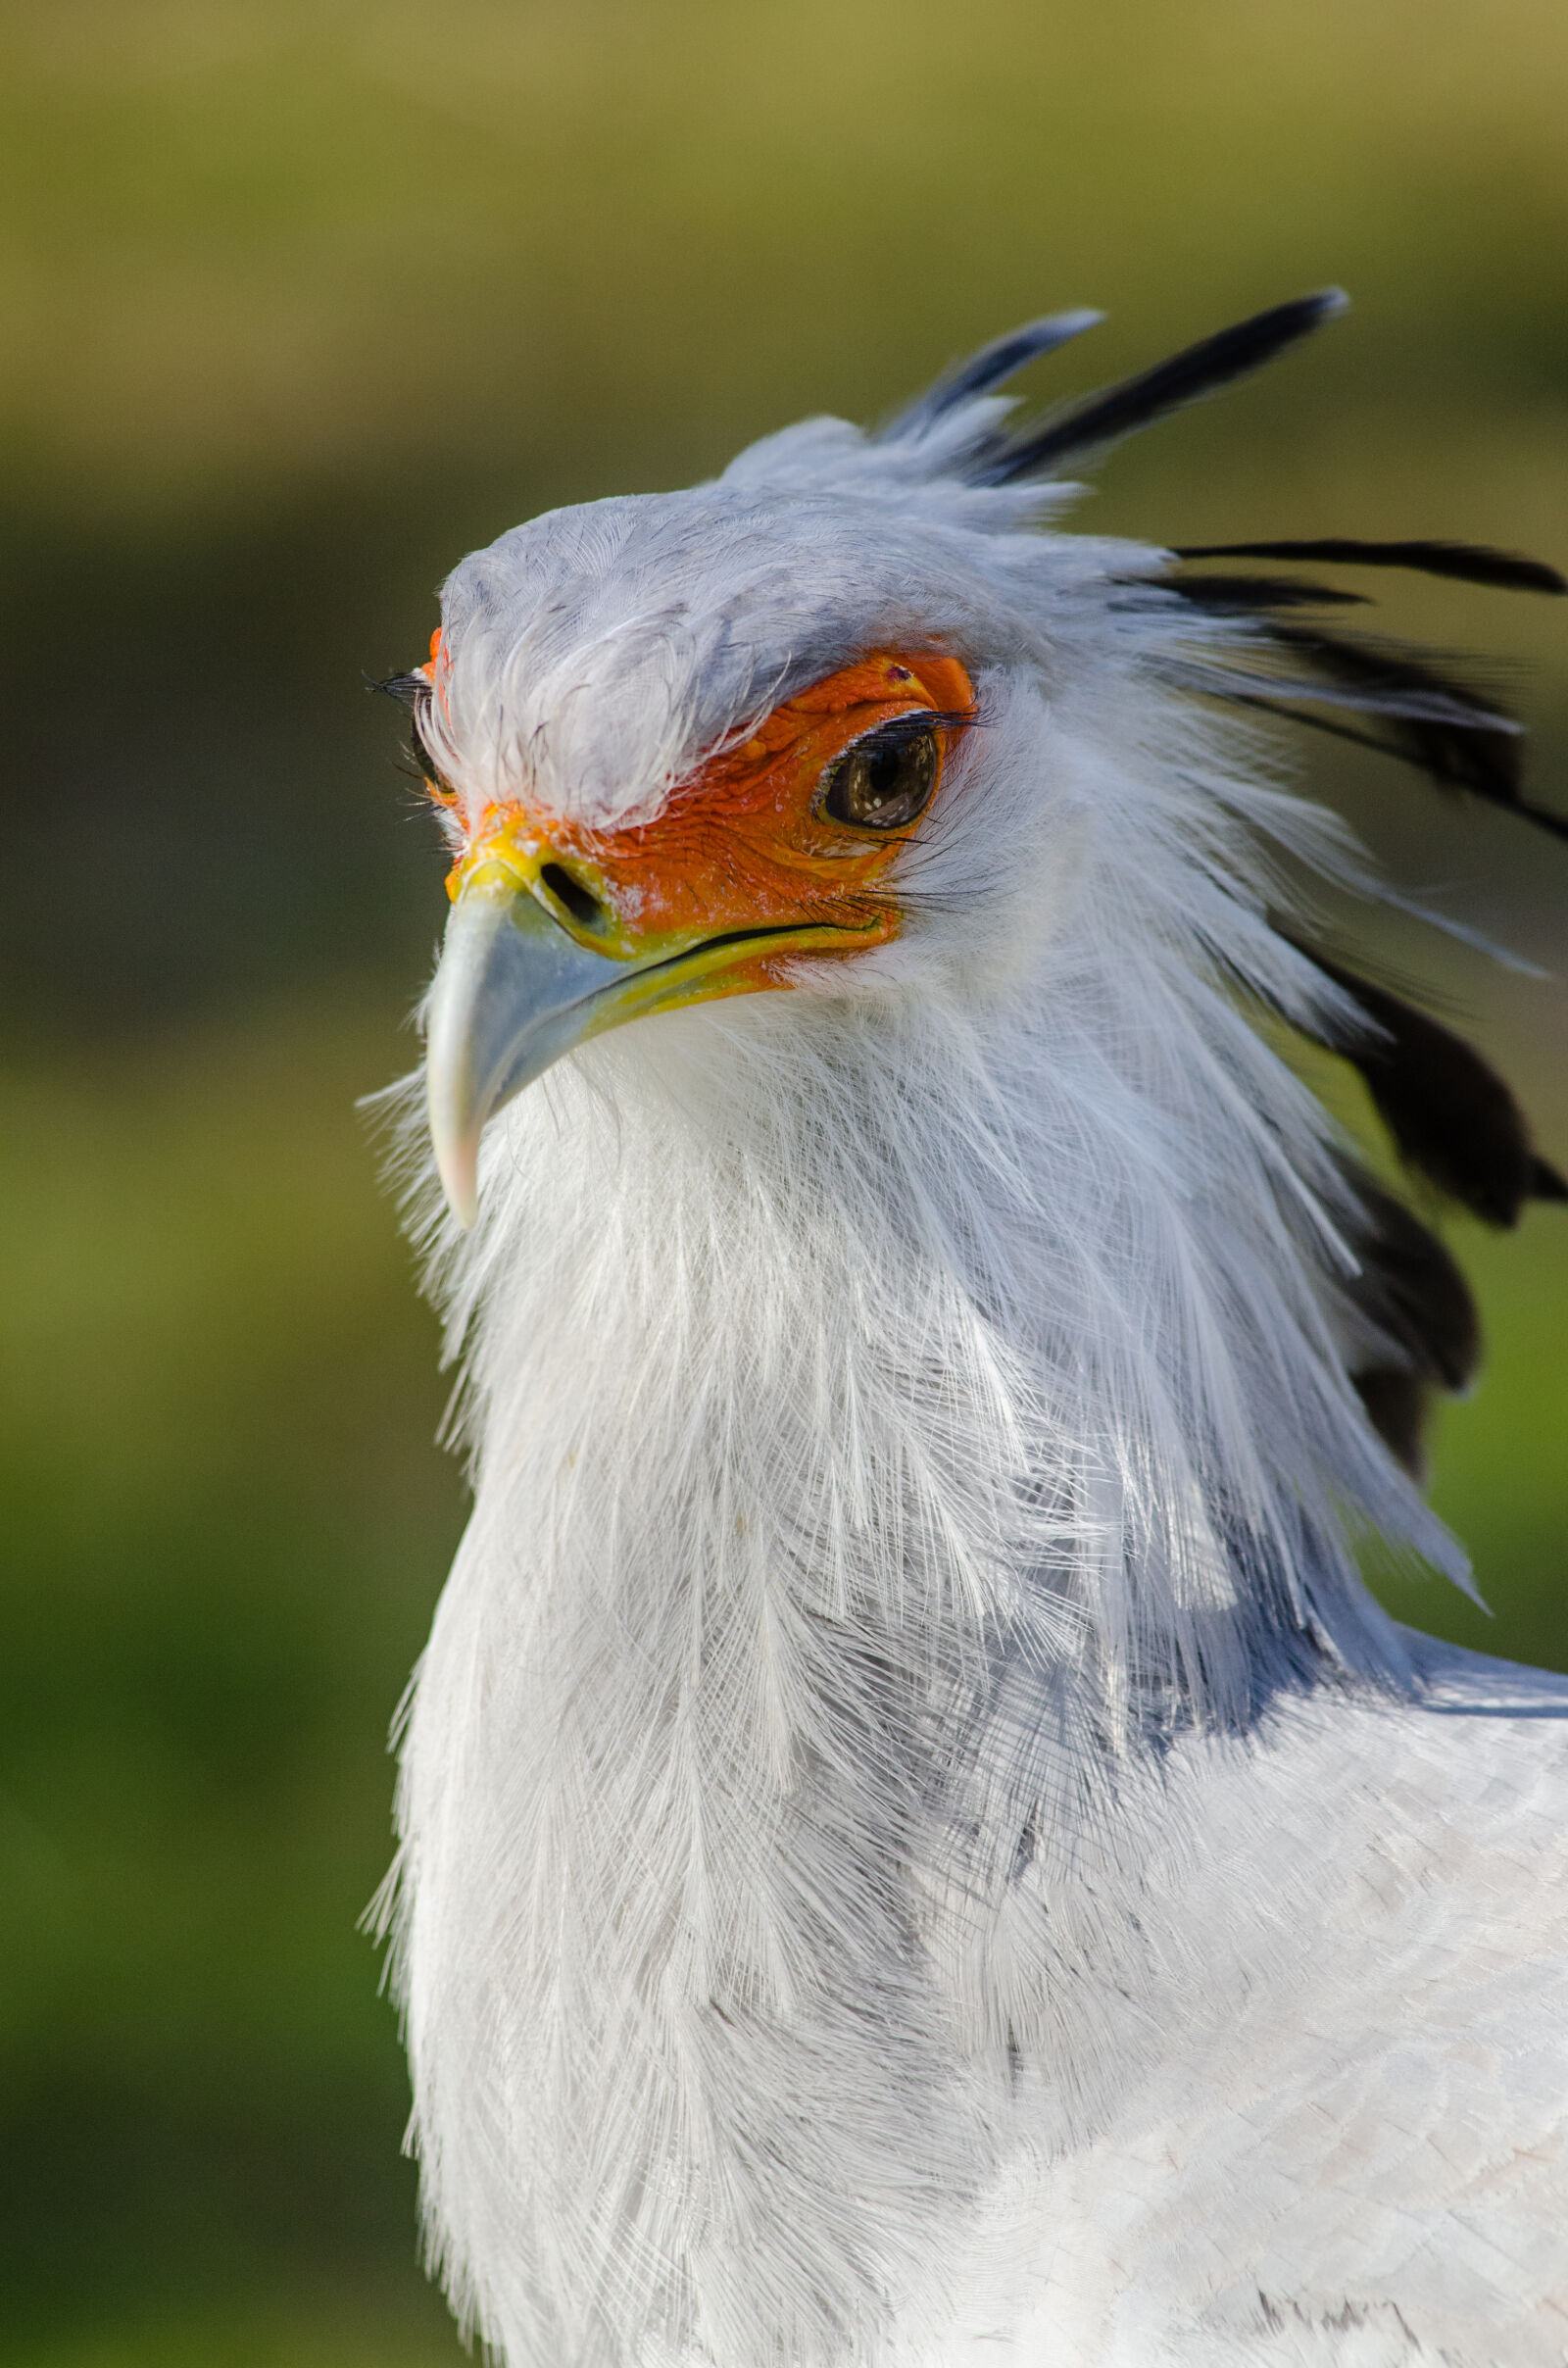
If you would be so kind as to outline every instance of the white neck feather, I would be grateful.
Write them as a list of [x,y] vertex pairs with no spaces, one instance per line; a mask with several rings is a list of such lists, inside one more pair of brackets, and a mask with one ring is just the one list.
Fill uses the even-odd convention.
[[458,1330],[469,1332],[477,1506],[419,1678],[404,1757],[401,1959],[431,2222],[457,2294],[513,2361],[830,2361],[917,2275],[932,2233],[986,2178],[1020,2060],[1043,2068],[1065,2126],[1086,2112],[1112,1965],[1138,1952],[1117,1915],[1158,1786],[1156,1746],[1184,1723],[1243,1729],[1275,1693],[1338,1674],[1402,1684],[1398,1642],[1352,1573],[1343,1524],[1355,1517],[1441,1555],[1442,1540],[1368,1431],[1332,1343],[1333,1212],[1345,1209],[1318,1113],[1207,969],[1200,948],[1220,913],[1231,971],[1302,998],[1289,955],[1216,868],[1183,872],[1186,926],[1151,872],[1146,815],[1137,866],[1082,882],[1071,924],[994,990],[762,997],[641,1024],[551,1074],[491,1130],[481,1231],[446,1277]]

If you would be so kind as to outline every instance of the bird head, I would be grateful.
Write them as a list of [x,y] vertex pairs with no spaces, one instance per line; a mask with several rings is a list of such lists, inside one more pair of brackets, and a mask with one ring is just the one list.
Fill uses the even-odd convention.
[[[624,1023],[741,995],[888,996],[940,975],[979,990],[1045,935],[1098,807],[1115,804],[1113,751],[1147,753],[1150,686],[1161,694],[1167,776],[1184,771],[1174,688],[1257,707],[1325,698],[1376,717],[1390,747],[1438,772],[1462,751],[1466,784],[1517,804],[1517,789],[1474,755],[1510,722],[1454,684],[1380,663],[1369,645],[1305,626],[1280,612],[1355,597],[1286,578],[1195,573],[1176,562],[1216,557],[1040,530],[1077,490],[1060,468],[1250,370],[1342,308],[1334,292],[1274,308],[1021,432],[995,386],[1099,318],[1059,314],[995,342],[877,432],[812,419],[748,449],[716,482],[670,495],[607,500],[539,517],[464,562],[449,579],[427,665],[388,685],[413,706],[415,756],[453,843],[447,938],[426,1011],[428,1111],[448,1205],[465,1225],[476,1213],[478,1144],[487,1121],[561,1056]],[[1530,564],[1435,545],[1388,547],[1440,571],[1525,582]],[[1367,556],[1373,546],[1257,546],[1275,556]],[[1158,767],[1141,818],[1152,851],[1161,835]]]
[[[475,1214],[478,1137],[490,1117],[563,1054],[624,1022],[741,994],[885,992],[920,926],[934,942],[990,832],[976,806],[1010,775],[999,740],[1007,675],[1044,658],[1038,521],[1066,494],[1014,465],[995,381],[1098,318],[1074,313],[1032,324],[951,375],[879,435],[821,419],[754,445],[714,483],[667,496],[604,501],[535,518],[466,561],[448,581],[428,664],[389,685],[413,704],[415,755],[453,842],[448,937],[426,1012],[429,1120],[448,1203],[465,1223]],[[1055,590],[1105,570],[1105,546],[1057,540]],[[952,941],[972,968],[1004,942],[995,910],[982,943]],[[977,736],[992,761],[971,762]]]
[[[648,794],[656,759],[629,731],[624,772],[608,786],[639,793],[637,805],[563,789],[541,757],[552,738],[547,726],[533,725],[535,762],[466,800],[427,753],[432,791],[458,822],[459,844],[448,884],[453,910],[428,1022],[430,1115],[443,1180],[457,1214],[472,1215],[478,1135],[490,1115],[564,1052],[624,1022],[733,995],[784,991],[808,979],[822,986],[900,934],[899,862],[941,798],[956,747],[976,718],[974,684],[959,658],[926,648],[863,651],[733,727],[699,735],[689,760],[669,765],[657,804]],[[451,667],[444,634],[431,652],[429,717],[439,712]]]

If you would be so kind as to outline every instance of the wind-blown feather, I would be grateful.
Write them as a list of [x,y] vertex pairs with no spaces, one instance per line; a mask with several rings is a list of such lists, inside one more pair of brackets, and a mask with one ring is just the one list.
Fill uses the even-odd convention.
[[1272,576],[1215,574],[1179,577],[1172,586],[1188,604],[1211,613],[1242,617],[1260,616],[1292,608],[1365,605],[1364,596],[1305,579]]
[[933,383],[925,393],[897,415],[880,438],[892,442],[921,434],[958,407],[995,389],[1035,360],[1042,359],[1099,323],[1104,316],[1091,309],[1076,309],[1045,317],[994,340]]
[[1361,1269],[1349,1288],[1349,1300],[1371,1327],[1372,1338],[1360,1354],[1349,1357],[1350,1375],[1375,1428],[1404,1467],[1419,1477],[1424,1472],[1424,1444],[1432,1391],[1460,1392],[1473,1382],[1481,1359],[1481,1330],[1477,1307],[1460,1268],[1437,1235],[1419,1222],[1403,1204],[1363,1176],[1355,1179],[1363,1219],[1355,1235]]
[[1222,558],[1256,558],[1403,568],[1480,585],[1557,595],[1568,593],[1568,581],[1559,570],[1538,560],[1482,546],[1431,538],[1379,541],[1345,536],[1178,547],[1174,556],[1192,562]]
[[1403,1161],[1486,1222],[1506,1228],[1516,1224],[1526,1201],[1568,1199],[1568,1185],[1533,1147],[1527,1120],[1509,1087],[1473,1047],[1410,1003],[1313,949],[1308,955],[1323,974],[1348,992],[1367,1022],[1339,1043],[1362,1075]]
[[1197,343],[1164,362],[1090,399],[1062,419],[1019,439],[997,438],[980,456],[972,471],[978,481],[999,486],[1058,466],[1064,460],[1104,447],[1250,373],[1346,309],[1347,301],[1342,291],[1331,289],[1263,312]]
[[1475,1309],[1442,1244],[1348,1163],[1346,1144],[1252,1015],[1261,1008],[1360,1063],[1403,1151],[1474,1206],[1509,1215],[1547,1173],[1478,1056],[1308,944],[1276,858],[1355,888],[1366,864],[1339,824],[1281,785],[1248,703],[1329,695],[1469,780],[1467,735],[1514,748],[1509,720],[1422,661],[1282,619],[1312,588],[1196,594],[1160,550],[1038,530],[1063,493],[1020,480],[1254,367],[1335,309],[1318,297],[1262,317],[1013,442],[991,386],[1047,343],[1041,323],[989,349],[879,438],[816,420],[752,448],[710,487],[551,514],[463,564],[444,590],[440,683],[420,708],[452,828],[475,840],[509,798],[539,832],[679,834],[705,763],[755,735],[783,701],[874,651],[933,652],[969,669],[978,716],[888,875],[899,932],[851,960],[794,962],[783,990],[648,1018],[572,1053],[489,1122],[472,1234],[442,1216],[415,1154],[416,1217],[449,1328],[476,1499],[403,1729],[399,1866],[382,1902],[408,2030],[429,2247],[465,2321],[517,2368],[942,2368],[1004,2359],[1072,2368],[1471,2362],[1533,2368],[1560,2349],[1568,2079],[1557,1878],[1568,1806],[1560,1685],[1446,1654],[1387,1619],[1357,1566],[1366,1544],[1466,1579],[1465,1560],[1411,1483],[1423,1395],[1474,1370]]

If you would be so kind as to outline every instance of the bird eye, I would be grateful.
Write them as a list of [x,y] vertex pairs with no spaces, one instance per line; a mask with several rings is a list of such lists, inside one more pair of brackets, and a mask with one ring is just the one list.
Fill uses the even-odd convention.
[[888,831],[909,824],[922,813],[934,792],[940,769],[940,746],[936,729],[919,717],[900,717],[851,745],[831,766],[820,810],[827,818],[859,827]]

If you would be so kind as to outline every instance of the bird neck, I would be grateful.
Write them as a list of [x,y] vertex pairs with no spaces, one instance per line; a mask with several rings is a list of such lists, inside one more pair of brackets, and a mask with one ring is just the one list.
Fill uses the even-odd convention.
[[[403,1755],[401,1961],[428,2200],[484,2326],[513,2332],[521,2357],[632,2358],[650,2329],[702,2328],[709,2357],[832,2359],[881,2292],[916,2288],[935,2228],[988,2178],[1016,2062],[1046,2063],[1059,2110],[1131,2054],[1102,2019],[1149,1994],[1136,1857],[1162,1821],[1158,1742],[1181,1724],[1242,1724],[1280,1686],[1397,1672],[1386,1629],[1348,1566],[1336,1505],[1396,1484],[1366,1439],[1327,1341],[1280,1145],[1311,1168],[1299,1104],[1214,1007],[1180,1060],[1116,1007],[1114,981],[1064,982],[1048,1007],[1020,996],[978,1016],[958,1002],[843,1008],[783,996],[666,1018],[609,1040],[515,1105],[490,1146],[480,1229],[445,1278],[455,1328],[467,1336],[476,1510],[426,1653]],[[1237,1129],[1240,1095],[1259,1096],[1268,1123]]]
[[[1346,1538],[1348,1518],[1442,1554],[1444,1540],[1371,1435],[1331,1335],[1326,1269],[1337,1178],[1315,1108],[1219,992],[1180,970],[1160,998],[1101,968],[973,1010],[956,998],[843,1006],[779,996],[671,1017],[612,1039],[515,1108],[494,1155],[486,1230],[456,1291],[456,1324],[469,1329],[480,1528],[502,1532],[524,1598],[608,1621],[668,1680],[721,1664],[751,1741],[784,1771],[824,1702],[836,1716],[856,1645],[909,1668],[915,1691],[965,1702],[1016,1653],[1095,1696],[1095,1715],[1123,1737],[1178,1717],[1245,1724],[1276,1686],[1314,1681],[1325,1663],[1400,1683],[1400,1648],[1359,1582]],[[869,1698],[854,1723],[886,1723]]]

